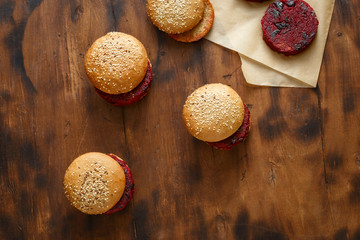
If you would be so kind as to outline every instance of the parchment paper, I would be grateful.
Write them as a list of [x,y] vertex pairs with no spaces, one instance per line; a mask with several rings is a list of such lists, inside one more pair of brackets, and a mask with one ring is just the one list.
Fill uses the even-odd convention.
[[252,2],[248,2],[244,0],[211,0],[215,11],[215,20],[212,29],[205,38],[213,42],[235,51],[239,53],[242,61],[242,70],[246,80],[249,84],[267,86],[296,87],[316,87],[326,42],[335,0],[306,0],[314,9],[317,15],[319,22],[318,32],[313,43],[303,52],[294,56],[287,56],[277,53],[270,49],[262,39],[261,20],[267,8],[274,1],[269,1],[261,3]]

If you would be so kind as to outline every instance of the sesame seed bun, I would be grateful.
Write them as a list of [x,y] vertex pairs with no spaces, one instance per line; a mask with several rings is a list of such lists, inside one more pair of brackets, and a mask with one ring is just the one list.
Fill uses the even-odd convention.
[[117,94],[129,92],[135,88],[144,79],[148,66],[148,57],[145,48],[141,42],[131,35],[119,32],[111,32],[96,40],[88,50],[85,57],[85,68],[87,76],[95,88],[109,94]]
[[64,187],[65,193],[71,204],[83,213],[90,214],[101,214],[111,209],[121,198],[125,189],[125,176],[122,166],[111,157],[105,154],[96,152],[91,152],[82,155],[75,159],[70,165],[66,171],[64,179]]
[[170,34],[176,34],[185,32],[195,27],[199,23],[203,16],[205,5],[203,0],[147,0],[147,12],[150,19],[154,25],[160,29],[160,30]]
[[169,34],[172,38],[178,41],[183,42],[192,42],[197,41],[203,38],[210,30],[213,24],[215,16],[214,9],[212,5],[209,0],[205,0],[205,8],[203,17],[201,20],[195,27],[188,31],[180,34]]
[[208,142],[216,142],[225,139],[233,134],[238,130],[242,123],[244,118],[244,107],[243,102],[239,95],[230,87],[226,85],[218,83],[213,84],[207,84],[195,90],[187,99],[183,108],[183,120],[186,127],[190,134],[200,140]]

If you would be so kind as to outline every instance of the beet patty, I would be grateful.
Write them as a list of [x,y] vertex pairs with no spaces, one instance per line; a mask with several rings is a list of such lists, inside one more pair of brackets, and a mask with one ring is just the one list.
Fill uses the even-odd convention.
[[319,23],[312,7],[302,0],[277,0],[273,3],[272,3],[266,11],[261,21],[263,34],[263,38],[270,48],[277,52],[287,55],[294,55],[303,51],[311,44],[315,37]]
[[244,119],[242,124],[240,127],[234,134],[227,138],[221,141],[215,142],[206,142],[210,145],[216,148],[225,150],[229,150],[234,146],[240,143],[245,140],[250,130],[250,112],[246,105],[244,103]]
[[148,92],[150,88],[152,81],[152,70],[150,64],[150,62],[148,62],[148,68],[145,76],[142,82],[134,89],[129,92],[120,94],[109,94],[102,91],[96,88],[95,89],[98,94],[104,99],[108,102],[114,105],[119,106],[127,106],[137,102],[143,98]]
[[106,212],[104,213],[108,215],[118,212],[125,208],[132,198],[135,191],[135,186],[131,171],[129,167],[127,166],[126,162],[121,159],[115,155],[113,154],[107,154],[115,160],[120,164],[124,171],[126,181],[125,184],[125,189],[123,194],[121,198],[117,204],[112,208]]

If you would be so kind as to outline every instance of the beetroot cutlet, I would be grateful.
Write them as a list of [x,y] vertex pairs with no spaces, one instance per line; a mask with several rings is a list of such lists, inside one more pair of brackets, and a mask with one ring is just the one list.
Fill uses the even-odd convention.
[[266,11],[261,21],[262,24],[263,38],[270,48],[277,52],[282,53],[285,55],[294,55],[303,51],[311,44],[315,37],[319,23],[312,7],[302,0],[277,0],[273,3],[272,3]]
[[151,86],[152,80],[152,70],[149,62],[148,65],[148,69],[144,79],[137,87],[129,92],[120,94],[110,94],[103,92],[96,88],[95,89],[95,90],[103,99],[112,104],[116,106],[127,106],[135,103],[141,100],[148,92]]
[[218,149],[227,150],[229,150],[236,145],[244,141],[249,133],[250,129],[250,112],[246,105],[244,103],[244,119],[242,124],[238,130],[235,133],[229,137],[221,141],[217,142],[206,142],[210,145]]
[[113,154],[107,154],[120,164],[124,171],[126,181],[125,182],[125,189],[123,194],[119,202],[112,208],[103,214],[111,215],[109,214],[111,214],[115,213],[124,209],[131,200],[135,191],[135,186],[131,171],[129,167],[127,166],[126,162],[121,159],[115,155]]

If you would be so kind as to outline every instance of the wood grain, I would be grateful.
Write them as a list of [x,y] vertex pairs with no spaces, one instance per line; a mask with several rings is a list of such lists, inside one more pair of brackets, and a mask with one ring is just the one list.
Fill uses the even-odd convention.
[[[360,3],[356,0],[337,0],[317,89],[300,89],[253,87],[247,85],[241,71],[241,63],[237,54],[205,40],[189,44],[177,42],[155,28],[146,15],[145,1],[105,0],[68,0],[62,1],[40,0],[3,0],[0,4],[0,204],[0,239],[355,239],[360,239],[360,107],[360,65]],[[136,37],[145,45],[153,66],[154,80],[149,94],[136,105],[123,108],[111,106],[97,96],[86,77],[83,65],[85,52],[93,41],[110,31],[123,31]],[[120,213],[109,216],[86,216],[70,206],[63,192],[62,182],[66,168],[75,157],[89,151],[97,151],[116,154],[126,159],[134,174],[136,192],[130,205]],[[188,135],[181,118],[182,107],[188,94],[204,84],[219,82],[232,86],[249,106],[252,116],[251,132],[245,143],[229,151],[218,151]]]

